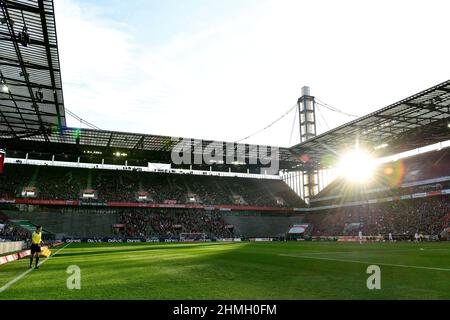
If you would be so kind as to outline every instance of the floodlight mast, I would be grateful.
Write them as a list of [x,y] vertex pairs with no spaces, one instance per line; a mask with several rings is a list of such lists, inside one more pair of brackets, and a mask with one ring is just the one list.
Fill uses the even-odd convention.
[[[297,101],[299,113],[300,141],[304,142],[316,136],[316,125],[315,102],[315,98],[310,93],[310,89],[307,85],[302,88],[302,95]],[[310,169],[303,171],[301,176],[303,180],[303,198],[308,204],[310,198],[319,192],[319,176],[317,168],[311,168],[311,166],[306,166]]]

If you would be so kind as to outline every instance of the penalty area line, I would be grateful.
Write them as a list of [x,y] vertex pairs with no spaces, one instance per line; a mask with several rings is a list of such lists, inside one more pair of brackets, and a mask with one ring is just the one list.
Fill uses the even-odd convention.
[[[14,284],[19,281],[34,270],[34,268],[31,268],[29,269],[18,276],[0,288],[0,294],[7,290],[10,287]],[[49,258],[54,256],[67,247],[70,243],[67,243],[64,247],[59,249],[55,254],[51,255],[38,264],[38,266],[40,266],[46,262]]]
[[450,272],[450,269],[433,267],[419,266],[408,265],[398,264],[380,263],[363,261],[356,260],[340,259],[330,258],[320,257],[316,257],[297,255],[279,254],[279,256],[293,257],[298,258],[307,259],[320,260],[333,261],[351,263],[355,263],[373,265],[385,266],[398,267],[404,268],[423,269],[427,270],[444,271]]

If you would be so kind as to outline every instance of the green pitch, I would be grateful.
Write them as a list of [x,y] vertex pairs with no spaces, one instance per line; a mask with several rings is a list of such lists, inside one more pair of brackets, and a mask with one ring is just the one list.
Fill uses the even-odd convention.
[[[69,244],[42,264],[40,270],[30,272],[0,293],[0,299],[450,299],[450,243],[392,243],[366,244],[299,242],[275,242],[271,243],[235,243],[225,244],[215,243],[193,244]],[[0,266],[0,287],[4,287],[26,271],[29,259],[14,262]],[[366,285],[369,276],[366,272],[369,265],[378,265],[381,269],[381,290],[369,290]],[[66,272],[70,265],[79,266],[81,273],[81,290],[67,290],[66,281],[69,276]]]

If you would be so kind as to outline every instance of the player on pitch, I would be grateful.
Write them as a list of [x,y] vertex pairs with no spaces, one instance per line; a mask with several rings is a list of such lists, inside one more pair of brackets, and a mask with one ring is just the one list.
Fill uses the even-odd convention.
[[38,263],[39,261],[39,255],[41,251],[41,244],[43,244],[42,237],[42,227],[37,225],[36,230],[36,231],[32,233],[31,240],[31,251],[30,264],[30,268],[32,268],[33,258],[34,257],[36,258],[35,263],[35,269],[39,269]]

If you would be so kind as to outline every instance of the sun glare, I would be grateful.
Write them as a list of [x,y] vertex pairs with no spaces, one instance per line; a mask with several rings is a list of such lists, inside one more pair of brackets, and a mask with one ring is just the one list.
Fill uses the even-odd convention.
[[374,160],[368,153],[364,151],[359,149],[355,149],[343,155],[340,159],[338,167],[338,171],[339,175],[351,181],[356,182],[365,182],[370,180],[373,176],[375,170],[376,164]]

